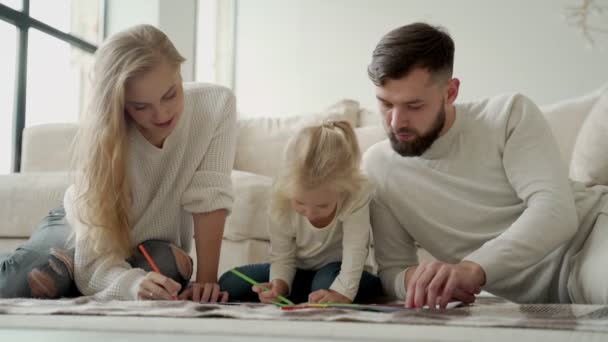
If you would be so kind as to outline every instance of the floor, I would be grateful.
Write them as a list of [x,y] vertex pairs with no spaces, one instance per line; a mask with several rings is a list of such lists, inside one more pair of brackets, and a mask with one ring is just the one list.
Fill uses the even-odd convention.
[[570,341],[607,341],[608,337],[604,334],[570,331],[500,328],[480,328],[370,323],[270,321],[210,318],[107,317],[97,316],[33,316],[7,315],[0,318],[0,341],[43,341],[82,342],[83,338],[88,342],[128,341],[133,342],[151,342],[172,340],[181,342],[200,341],[203,336],[206,341],[287,341],[291,342],[310,341],[320,342],[325,341],[496,341],[520,342],[529,341],[549,341],[553,342]]

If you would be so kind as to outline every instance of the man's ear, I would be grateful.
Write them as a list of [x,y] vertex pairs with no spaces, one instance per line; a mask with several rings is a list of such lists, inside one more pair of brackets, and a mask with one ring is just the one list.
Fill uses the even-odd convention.
[[447,103],[452,105],[455,101],[458,95],[459,91],[460,82],[458,78],[452,78],[452,79],[448,81],[447,98]]

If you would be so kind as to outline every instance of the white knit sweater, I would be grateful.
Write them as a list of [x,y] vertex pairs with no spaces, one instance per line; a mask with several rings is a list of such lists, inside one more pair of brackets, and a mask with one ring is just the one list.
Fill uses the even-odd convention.
[[[222,87],[205,84],[185,91],[183,112],[174,130],[166,139],[162,148],[158,148],[147,141],[134,125],[129,128],[128,176],[130,181],[132,201],[129,217],[133,247],[146,240],[157,239],[173,243],[187,251],[191,249],[193,234],[193,222],[192,213],[203,213],[225,208],[231,210],[233,197],[230,174],[233,166],[236,144],[236,119],[235,98],[231,91]],[[147,272],[140,269],[134,269],[125,261],[116,261],[106,255],[100,255],[94,251],[92,241],[81,238],[88,228],[78,218],[74,197],[77,190],[73,185],[67,191],[64,200],[67,218],[76,233],[75,246],[75,282],[81,292],[101,300],[118,299],[132,300],[137,298],[137,288]]]

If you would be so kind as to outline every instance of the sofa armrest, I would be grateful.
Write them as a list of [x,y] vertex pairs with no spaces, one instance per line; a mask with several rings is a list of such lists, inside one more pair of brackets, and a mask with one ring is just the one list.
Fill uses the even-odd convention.
[[70,184],[68,172],[42,172],[38,173],[27,173],[0,175],[0,218],[0,237],[23,238],[28,238],[36,226],[48,213],[52,209],[62,204],[65,191]]

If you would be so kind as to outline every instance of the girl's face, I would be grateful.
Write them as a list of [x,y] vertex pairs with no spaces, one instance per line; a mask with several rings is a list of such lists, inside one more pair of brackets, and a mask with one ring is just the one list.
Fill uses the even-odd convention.
[[297,213],[307,218],[314,226],[325,226],[330,223],[333,219],[340,195],[333,187],[326,186],[322,186],[311,190],[303,190],[298,192],[291,200],[291,206]]
[[131,80],[126,84],[125,103],[125,110],[136,124],[138,129],[149,142],[158,147],[162,147],[163,143],[175,127],[184,107],[184,98],[181,77],[178,70],[164,61],[150,71]]

